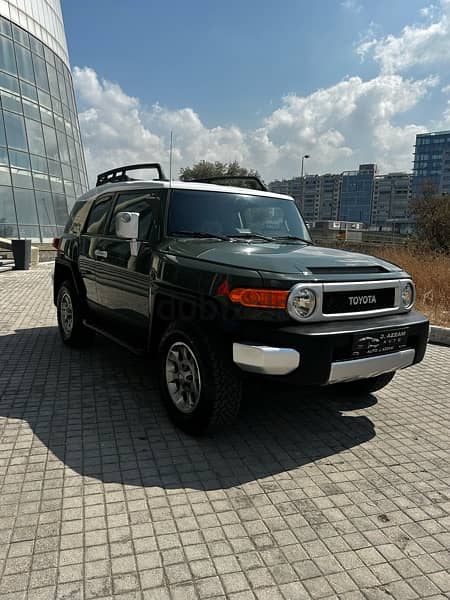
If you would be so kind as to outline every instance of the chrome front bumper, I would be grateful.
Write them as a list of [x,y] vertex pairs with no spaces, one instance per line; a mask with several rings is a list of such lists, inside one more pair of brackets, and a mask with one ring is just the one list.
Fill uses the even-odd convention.
[[250,372],[268,375],[285,375],[290,373],[298,367],[300,362],[300,354],[294,349],[252,345],[237,343],[233,343],[233,362],[242,369]]
[[[252,345],[248,344],[233,343],[233,362],[243,370],[266,375],[286,375],[293,372],[300,365],[300,353],[294,349]],[[415,356],[415,349],[406,349],[394,353],[351,360],[331,363],[330,375],[327,383],[331,384],[368,378],[405,368],[413,364]]]
[[405,368],[409,366],[413,363],[415,356],[415,350],[411,349],[406,349],[390,354],[366,357],[361,359],[332,363],[331,367],[330,376],[328,383],[330,384],[368,378]]

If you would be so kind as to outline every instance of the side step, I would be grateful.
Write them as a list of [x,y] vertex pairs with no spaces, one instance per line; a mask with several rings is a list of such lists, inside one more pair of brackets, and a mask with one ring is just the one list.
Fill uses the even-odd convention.
[[90,323],[85,319],[83,321],[83,325],[100,335],[125,348],[133,354],[141,357],[145,355],[145,349],[137,349],[129,344],[123,340],[113,335],[109,332],[94,325]]

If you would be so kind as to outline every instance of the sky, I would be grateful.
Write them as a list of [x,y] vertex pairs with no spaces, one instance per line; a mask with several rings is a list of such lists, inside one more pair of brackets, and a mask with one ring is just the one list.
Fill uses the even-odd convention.
[[204,0],[126,0],[61,0],[90,181],[94,183],[96,173],[122,164],[160,161],[169,172],[170,131],[174,131],[173,173],[200,160],[236,161],[249,168],[256,168],[266,182],[300,175],[301,155],[311,155],[305,162],[305,173],[329,173],[357,169],[360,163],[376,162],[380,173],[411,170],[416,133],[450,129],[450,0],[247,0],[208,1]]

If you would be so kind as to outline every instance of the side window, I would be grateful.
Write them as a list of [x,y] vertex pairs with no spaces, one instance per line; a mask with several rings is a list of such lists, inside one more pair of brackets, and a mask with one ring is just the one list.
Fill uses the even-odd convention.
[[85,201],[80,201],[76,201],[72,209],[67,223],[65,229],[65,233],[70,233],[74,235],[80,235],[82,227],[85,220],[88,209],[89,203]]
[[108,195],[97,199],[92,207],[85,226],[85,233],[94,235],[103,233],[112,201],[112,196]]
[[139,213],[139,230],[138,239],[144,241],[148,241],[155,238],[156,230],[156,221],[155,208],[160,197],[158,193],[151,191],[139,191],[123,193],[118,195],[113,214],[109,226],[108,235],[116,236],[116,217],[119,212],[135,212]]

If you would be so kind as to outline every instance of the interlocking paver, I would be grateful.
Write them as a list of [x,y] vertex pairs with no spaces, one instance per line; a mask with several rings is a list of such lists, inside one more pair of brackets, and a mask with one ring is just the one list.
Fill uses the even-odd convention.
[[49,266],[28,271],[0,273],[0,596],[6,600],[28,599],[178,600],[226,598],[233,600],[296,600],[321,598],[345,600],[412,599],[443,600],[450,592],[450,469],[449,462],[450,348],[430,346],[424,363],[397,374],[392,384],[374,396],[353,401],[335,398],[328,392],[264,386],[245,399],[239,421],[233,429],[210,438],[193,439],[175,429],[167,419],[157,392],[155,366],[146,359],[137,359],[100,338],[86,351],[69,350],[61,344],[56,330]]

